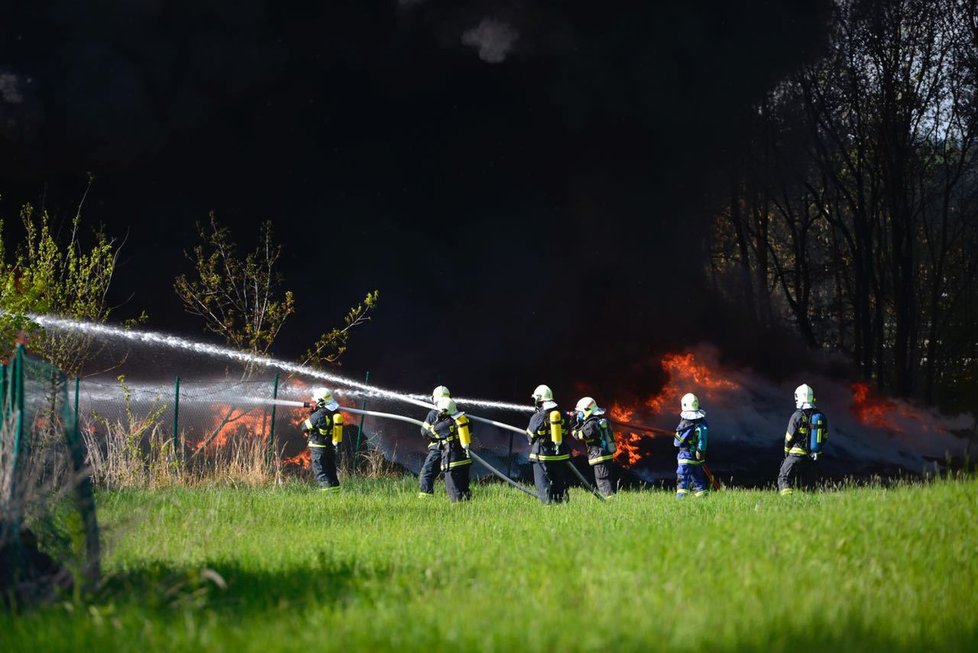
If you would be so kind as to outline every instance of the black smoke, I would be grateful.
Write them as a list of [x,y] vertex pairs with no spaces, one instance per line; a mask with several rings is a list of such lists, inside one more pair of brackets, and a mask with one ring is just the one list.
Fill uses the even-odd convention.
[[0,31],[0,210],[9,222],[21,200],[31,200],[63,218],[72,214],[89,171],[97,178],[84,214],[127,240],[114,290],[120,317],[148,309],[153,327],[193,335],[199,326],[182,313],[170,289],[174,275],[188,270],[180,252],[195,243],[194,224],[213,210],[247,243],[261,220],[272,219],[287,251],[284,272],[299,299],[300,311],[279,342],[278,354],[296,356],[368,289],[382,290],[376,321],[356,333],[346,364],[349,372],[370,369],[379,383],[423,388],[443,381],[460,392],[523,400],[537,383],[548,382],[565,395],[585,385],[623,393],[656,383],[654,352],[711,337],[751,342],[758,336],[711,304],[703,279],[707,219],[725,193],[721,172],[737,145],[739,119],[771,84],[818,50],[827,2],[823,0],[623,3],[466,2],[427,0],[292,2],[208,0],[77,3],[56,1],[6,4]]

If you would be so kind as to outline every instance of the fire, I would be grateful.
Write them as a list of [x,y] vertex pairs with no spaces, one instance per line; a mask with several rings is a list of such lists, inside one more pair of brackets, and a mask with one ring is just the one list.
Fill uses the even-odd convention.
[[900,418],[901,422],[912,421],[915,429],[923,431],[932,431],[927,421],[927,417],[906,404],[879,396],[868,383],[856,382],[851,384],[853,396],[852,412],[859,422],[865,426],[903,433],[905,430],[895,418]]
[[[636,406],[630,406],[614,403],[609,411],[611,419],[616,422],[630,422],[635,414],[651,413],[657,416],[679,412],[680,396],[691,391],[709,400],[715,392],[739,389],[739,384],[721,376],[705,364],[697,360],[695,353],[670,353],[663,356],[660,362],[662,369],[667,372],[669,380],[658,393],[649,397]],[[615,433],[618,450],[614,460],[625,467],[631,467],[651,455],[650,448],[651,441],[657,436],[648,432],[621,426]]]
[[[642,457],[640,450],[640,442],[645,435],[639,433],[615,430],[614,434],[617,450],[614,456],[614,460],[621,465],[628,467],[638,462]],[[620,422],[628,422],[636,409],[629,409],[616,402],[611,406],[609,413],[613,421]]]
[[268,417],[264,409],[254,409],[243,411],[227,404],[211,404],[213,419],[202,440],[195,445],[198,450],[205,447],[213,449],[224,447],[232,437],[267,437],[268,429]]
[[295,456],[286,458],[282,461],[286,465],[296,465],[306,469],[310,468],[311,459],[311,455],[310,451],[307,447]]
[[694,353],[668,354],[662,357],[661,366],[669,375],[670,380],[662,389],[658,395],[649,398],[644,404],[656,414],[670,411],[670,407],[678,406],[680,397],[694,388],[696,392],[701,393],[705,390],[705,394],[708,398],[714,390],[731,390],[739,388],[738,384],[718,376],[705,365],[697,362]]

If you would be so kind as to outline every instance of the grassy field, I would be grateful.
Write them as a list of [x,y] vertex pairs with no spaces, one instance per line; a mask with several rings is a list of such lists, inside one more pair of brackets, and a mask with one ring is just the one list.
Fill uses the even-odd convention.
[[503,485],[476,486],[472,503],[449,505],[441,487],[435,499],[417,499],[414,479],[349,482],[341,495],[324,495],[303,484],[259,489],[221,487],[109,493],[99,496],[100,519],[106,529],[104,566],[109,582],[94,598],[67,600],[20,616],[0,614],[0,651],[152,651],[489,650],[870,651],[978,651],[978,480],[942,481],[913,487],[867,488],[783,497],[773,492],[727,490],[700,500],[677,501],[666,491],[625,492],[603,505],[579,490],[568,505],[546,507]]

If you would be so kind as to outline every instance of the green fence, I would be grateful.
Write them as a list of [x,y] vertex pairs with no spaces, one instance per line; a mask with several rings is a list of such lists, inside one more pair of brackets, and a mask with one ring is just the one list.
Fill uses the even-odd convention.
[[[95,465],[100,471],[111,463],[109,448],[129,437],[130,447],[157,458],[158,450],[165,445],[175,464],[189,466],[223,456],[247,442],[250,447],[260,445],[267,465],[272,468],[305,452],[305,443],[299,425],[309,414],[309,408],[274,403],[280,401],[302,402],[310,400],[311,386],[304,381],[273,373],[242,376],[199,377],[189,373],[154,381],[147,378],[148,369],[140,369],[140,378],[101,376],[82,379],[80,386],[80,417]],[[362,422],[347,425],[339,453],[340,463],[347,471],[354,471],[360,453],[367,449]],[[99,456],[106,457],[104,466]]]
[[0,503],[1,515],[0,542],[7,546],[19,546],[24,528],[56,521],[55,515],[63,510],[66,503],[78,511],[84,535],[82,570],[88,583],[97,583],[100,571],[99,538],[92,481],[86,466],[86,449],[79,430],[78,409],[78,382],[48,363],[26,354],[22,346],[17,345],[8,363],[0,368],[0,410],[2,414],[2,430],[0,444]]

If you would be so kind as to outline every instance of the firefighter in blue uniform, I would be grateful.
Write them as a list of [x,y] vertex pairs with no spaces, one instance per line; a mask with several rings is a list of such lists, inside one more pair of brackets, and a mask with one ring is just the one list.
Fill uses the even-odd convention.
[[472,460],[468,453],[471,442],[471,432],[468,417],[457,409],[455,402],[449,397],[441,397],[436,403],[437,414],[430,426],[430,432],[437,445],[440,455],[440,468],[445,477],[447,494],[452,502],[466,501],[471,498],[470,483],[470,473]]
[[589,464],[594,471],[595,483],[600,493],[606,497],[616,494],[617,478],[613,457],[617,449],[610,423],[604,415],[605,411],[598,407],[594,399],[590,397],[582,397],[577,403],[575,409],[575,423],[571,431],[572,436],[585,444]]
[[[437,407],[429,411],[421,429],[421,435],[428,441],[427,448],[427,454],[419,473],[419,498],[428,498],[434,494],[434,482],[441,468],[441,451],[431,429],[438,418],[439,413]],[[450,398],[449,389],[443,385],[439,385],[432,391],[432,404],[437,405],[438,400],[444,398]]]
[[343,416],[339,411],[340,407],[336,401],[331,390],[327,388],[315,388],[311,394],[314,405],[312,414],[302,423],[301,428],[308,438],[308,446],[310,450],[311,466],[316,482],[323,491],[339,491],[340,484],[337,476],[336,463],[336,446],[342,442]]
[[532,417],[526,430],[530,447],[529,458],[533,469],[534,481],[540,501],[545,504],[560,503],[568,500],[567,466],[569,462],[569,454],[563,441],[563,435],[566,430],[566,420],[553,399],[552,389],[545,385],[538,385],[532,395],[537,409]]
[[785,457],[778,474],[778,487],[781,495],[791,494],[795,488],[809,488],[814,480],[814,465],[822,451],[828,432],[827,420],[824,414],[816,408],[814,392],[810,385],[802,384],[795,391],[796,410],[790,418],[787,426],[784,444]]
[[676,429],[674,444],[679,450],[677,457],[677,498],[683,498],[690,492],[699,497],[707,493],[708,481],[702,466],[705,461],[709,430],[705,417],[705,411],[701,409],[698,398],[693,393],[688,393],[681,398],[681,420]]

